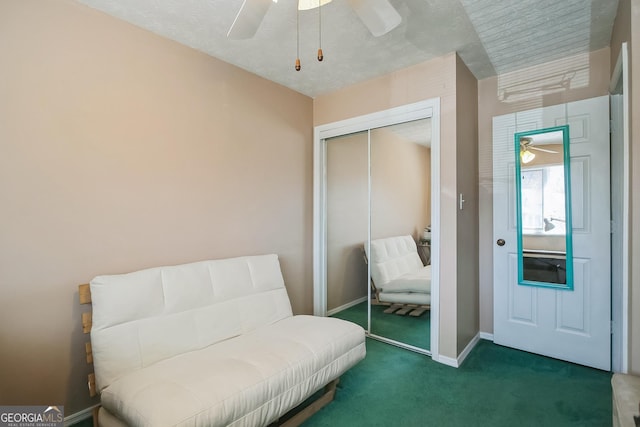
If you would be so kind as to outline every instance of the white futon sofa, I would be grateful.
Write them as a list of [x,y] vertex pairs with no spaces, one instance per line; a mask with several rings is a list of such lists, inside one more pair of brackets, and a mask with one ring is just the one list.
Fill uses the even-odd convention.
[[360,326],[343,320],[303,315],[293,315],[276,254],[199,262],[175,266],[154,268],[126,274],[95,277],[90,283],[93,317],[91,336],[96,384],[101,396],[101,406],[98,416],[99,424],[105,426],[264,426],[274,422],[324,386],[334,380],[366,356],[364,332]]
[[371,276],[378,303],[411,304],[428,306],[431,301],[431,265],[424,266],[417,251],[417,246],[411,235],[404,235],[372,240],[370,244],[370,251],[367,255],[371,268]]

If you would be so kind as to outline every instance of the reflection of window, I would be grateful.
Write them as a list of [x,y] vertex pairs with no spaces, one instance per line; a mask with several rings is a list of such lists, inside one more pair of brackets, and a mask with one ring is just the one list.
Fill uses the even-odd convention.
[[[521,171],[522,222],[523,234],[533,234],[560,235],[565,234],[565,205],[564,182],[564,169],[563,165],[527,169]],[[554,227],[545,227],[545,219],[552,222]]]

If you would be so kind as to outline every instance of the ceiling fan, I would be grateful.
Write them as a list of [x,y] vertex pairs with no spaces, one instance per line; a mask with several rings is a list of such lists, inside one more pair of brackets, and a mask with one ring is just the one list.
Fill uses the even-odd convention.
[[[347,0],[347,1],[356,14],[374,37],[382,36],[399,25],[401,21],[401,17],[397,11],[388,0]],[[237,40],[253,38],[258,29],[263,19],[272,3],[278,0],[244,0],[227,34],[228,38]],[[298,2],[300,11],[305,8],[301,3],[308,3],[307,8],[317,7],[330,2],[332,0],[308,0]]]
[[529,137],[520,137],[520,157],[523,163],[529,163],[535,158],[535,154],[529,150],[535,150],[547,153],[554,154],[558,154],[558,152],[552,150],[540,148],[533,145],[533,138]]
[[556,151],[542,148],[532,145],[533,143],[533,138],[527,137],[522,137],[521,139],[520,137],[520,142],[521,150],[535,150],[552,154],[558,154],[558,152]]

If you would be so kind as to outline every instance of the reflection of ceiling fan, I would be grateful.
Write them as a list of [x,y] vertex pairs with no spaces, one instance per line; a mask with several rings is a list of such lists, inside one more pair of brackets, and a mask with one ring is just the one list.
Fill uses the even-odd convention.
[[558,152],[552,150],[540,148],[536,146],[532,145],[533,141],[533,138],[527,137],[522,137],[521,139],[520,137],[520,142],[521,150],[529,150],[527,149],[535,150],[552,154],[558,154]]
[[[399,25],[401,21],[401,17],[395,8],[390,4],[388,0],[346,0],[363,23],[375,37],[383,35],[390,31]],[[278,0],[244,0],[240,9],[235,19],[228,32],[227,37],[234,39],[248,39],[253,37],[258,29],[271,4]],[[332,0],[308,0],[298,2],[300,10],[316,7],[328,3]],[[302,3],[309,4],[305,7]]]
[[535,150],[547,153],[554,154],[558,154],[558,152],[552,150],[540,148],[533,145],[533,138],[529,137],[520,137],[520,156],[522,163],[526,164],[530,162],[535,158],[535,154],[529,150]]
[[532,145],[534,139],[530,137],[520,137],[520,155],[521,161],[525,164],[529,163],[535,158],[535,154],[528,150],[535,150],[552,154],[557,154],[558,152],[556,151],[540,148]]

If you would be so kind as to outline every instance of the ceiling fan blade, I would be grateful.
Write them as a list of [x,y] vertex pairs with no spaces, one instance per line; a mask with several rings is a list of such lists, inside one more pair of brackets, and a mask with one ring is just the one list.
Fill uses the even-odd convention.
[[536,146],[530,145],[529,144],[528,148],[533,150],[537,150],[539,151],[548,153],[553,154],[558,154],[558,152],[556,151],[540,148]]
[[242,5],[231,26],[227,34],[228,38],[237,40],[242,39],[248,39],[253,37],[257,31],[273,0],[244,0]]
[[350,5],[364,24],[375,37],[381,36],[387,33],[399,25],[402,19],[396,9],[390,4],[388,0],[348,0]]

